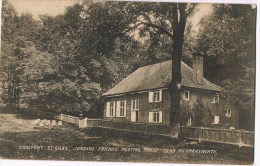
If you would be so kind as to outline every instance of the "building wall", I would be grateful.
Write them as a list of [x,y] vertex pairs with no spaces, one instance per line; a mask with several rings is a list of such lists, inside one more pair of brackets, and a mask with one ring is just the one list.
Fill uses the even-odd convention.
[[[109,97],[105,98],[104,111],[104,119],[110,120],[121,121],[131,121],[131,100],[139,99],[139,122],[149,123],[149,111],[162,111],[162,124],[169,124],[170,120],[170,105],[171,107],[170,94],[167,88],[162,91],[162,102],[157,102],[149,103],[149,93],[147,92],[131,94],[113,97]],[[181,111],[190,108],[192,112],[197,110],[192,110],[197,102],[202,102],[206,108],[210,109],[215,116],[219,116],[220,122],[218,125],[208,124],[214,127],[224,127],[228,128],[232,126],[233,127],[238,128],[238,115],[235,108],[231,106],[228,102],[223,99],[220,94],[220,99],[219,103],[212,103],[215,92],[212,91],[183,87],[181,91]],[[106,117],[106,102],[119,101],[123,101],[126,100],[126,117]],[[189,90],[190,94],[190,100],[184,100],[184,92]],[[231,109],[231,117],[225,117],[225,109]],[[197,119],[192,119],[195,120]]]

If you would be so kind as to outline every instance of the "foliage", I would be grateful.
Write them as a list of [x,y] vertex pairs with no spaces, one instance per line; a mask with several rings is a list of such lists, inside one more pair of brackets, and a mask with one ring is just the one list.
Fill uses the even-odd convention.
[[[256,31],[255,27],[256,23],[256,9],[252,9],[251,5],[229,5],[215,4],[213,7],[213,13],[208,19],[204,19],[201,24],[201,28],[198,35],[193,42],[194,45],[189,45],[191,50],[195,53],[204,54],[204,61],[205,77],[223,87],[224,96],[227,98],[240,108],[239,112],[254,112],[254,99],[255,55],[255,37]],[[252,116],[249,121],[253,122],[254,116]],[[245,122],[243,127],[248,126]],[[245,115],[240,117],[244,118]],[[252,115],[254,113],[248,113]]]
[[205,126],[205,127],[212,123],[213,119],[213,115],[211,111],[212,110],[210,110],[204,106],[204,104],[200,101],[199,101],[195,104],[194,109],[194,116],[193,114],[194,124],[196,126]]

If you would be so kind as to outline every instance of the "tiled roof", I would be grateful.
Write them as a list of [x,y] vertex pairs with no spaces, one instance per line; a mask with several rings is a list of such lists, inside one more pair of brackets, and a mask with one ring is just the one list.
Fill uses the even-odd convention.
[[[141,91],[146,90],[169,87],[168,86],[172,77],[172,61],[170,60],[171,61],[167,61],[139,68],[134,72],[124,79],[118,84],[114,87],[102,95],[104,96],[120,94],[124,93]],[[215,91],[221,91],[220,87],[210,82],[204,78],[203,79],[203,84],[197,84],[193,79],[193,69],[183,62],[181,64],[181,68],[182,78],[181,85],[187,87],[210,90]]]

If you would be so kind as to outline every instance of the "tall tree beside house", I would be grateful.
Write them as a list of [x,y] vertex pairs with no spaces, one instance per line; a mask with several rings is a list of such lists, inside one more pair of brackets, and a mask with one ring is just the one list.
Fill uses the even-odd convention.
[[179,125],[180,105],[180,99],[181,77],[181,69],[182,51],[182,47],[184,39],[184,35],[187,18],[192,12],[195,6],[195,5],[183,3],[135,3],[131,3],[129,8],[136,16],[136,20],[134,20],[133,25],[130,29],[140,28],[141,36],[148,33],[155,41],[156,44],[156,38],[158,41],[158,37],[164,36],[168,36],[171,42],[171,57],[173,61],[172,66],[172,79],[171,83],[169,87],[171,96],[171,103],[170,122],[171,126]]

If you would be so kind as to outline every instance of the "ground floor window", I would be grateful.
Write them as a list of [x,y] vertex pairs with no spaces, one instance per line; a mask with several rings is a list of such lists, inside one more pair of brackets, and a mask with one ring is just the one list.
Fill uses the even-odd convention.
[[137,100],[131,100],[131,110],[139,110],[139,99],[135,99]]
[[115,102],[114,101],[112,102],[107,102],[106,105],[106,117],[114,117],[115,115]]
[[214,116],[213,123],[214,124],[219,124],[219,119],[220,121],[219,116]]
[[154,112],[149,112],[149,122],[152,123],[162,123],[162,111],[152,111]]
[[192,126],[192,120],[190,116],[187,121],[187,126]]
[[117,101],[117,106],[116,111],[117,109],[116,113],[116,116],[119,117],[125,117],[126,115],[126,100],[124,101]]

